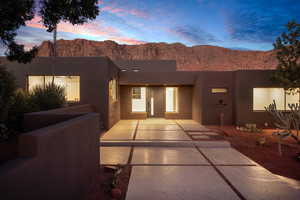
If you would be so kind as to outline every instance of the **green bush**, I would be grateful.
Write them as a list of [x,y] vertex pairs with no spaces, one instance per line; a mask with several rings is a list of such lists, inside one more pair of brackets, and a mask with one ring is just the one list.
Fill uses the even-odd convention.
[[14,76],[9,72],[7,71],[5,67],[0,65],[0,123],[3,123],[7,119],[9,107],[10,107],[11,99],[13,96],[16,89],[16,85]]
[[4,141],[8,139],[10,137],[11,133],[8,129],[5,124],[1,123],[0,124],[0,142]]
[[29,94],[20,89],[15,92],[15,93],[11,100],[11,103],[10,108],[8,113],[8,117],[6,121],[6,124],[9,129],[13,129],[19,132],[23,132],[23,124],[24,114],[26,113],[39,111],[39,107],[33,103]]
[[65,91],[63,87],[51,83],[46,85],[44,86],[46,87],[40,86],[35,87],[30,95],[30,100],[32,104],[37,106],[39,110],[43,111],[44,110],[48,110],[63,107],[66,103],[65,95]]

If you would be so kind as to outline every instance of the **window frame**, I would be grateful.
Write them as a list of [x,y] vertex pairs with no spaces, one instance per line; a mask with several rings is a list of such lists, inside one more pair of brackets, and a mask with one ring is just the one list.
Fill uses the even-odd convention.
[[[228,94],[229,93],[229,89],[226,87],[213,87],[210,89],[210,93],[214,95],[217,94]],[[225,90],[225,92],[213,92],[213,90],[219,90],[217,89]]]
[[80,75],[53,75],[55,76],[51,75],[29,75],[31,74],[27,75],[26,82],[26,91],[29,92],[30,92],[30,88],[29,77],[43,77],[43,83],[42,87],[45,87],[46,83],[46,78],[47,76],[52,77],[54,77],[54,81],[55,79],[55,77],[66,77],[64,78],[69,77],[79,77],[79,94],[78,101],[74,100],[68,100],[67,98],[67,94],[65,95],[66,99],[67,102],[70,103],[77,103],[81,101],[81,80],[80,82],[81,78]]
[[[135,87],[131,87],[131,99],[130,97],[131,105],[131,113],[147,113],[147,87],[139,86],[133,86]],[[140,100],[144,99],[142,97],[142,88],[144,88],[145,92],[144,97],[145,99],[143,103],[144,103],[145,107],[144,111],[133,111],[133,100]],[[139,88],[140,90],[140,98],[133,98],[134,95],[133,90],[134,92],[134,88]]]
[[[174,91],[177,91],[173,93],[175,93],[175,98],[174,97],[173,102],[175,109],[174,111],[167,111],[167,96],[166,94],[165,96],[165,113],[179,113],[179,96],[178,94],[179,88],[177,87],[165,87],[165,95],[167,90],[167,88],[174,88],[173,92]],[[174,100],[174,98],[175,99],[175,103]]]
[[[262,86],[264,87],[253,87],[252,90],[252,112],[266,112],[266,110],[254,110],[254,90],[255,88],[264,89],[282,89],[284,90],[284,109],[279,111],[288,112],[292,111],[286,108],[288,108],[287,101],[287,91],[285,90],[284,89],[285,88],[279,87],[266,87]],[[300,93],[296,94],[298,95],[298,100],[300,103]],[[267,104],[266,106],[268,106]]]
[[114,78],[110,80],[109,83],[109,96],[112,100],[112,102],[114,102],[118,101],[118,83],[116,78]]

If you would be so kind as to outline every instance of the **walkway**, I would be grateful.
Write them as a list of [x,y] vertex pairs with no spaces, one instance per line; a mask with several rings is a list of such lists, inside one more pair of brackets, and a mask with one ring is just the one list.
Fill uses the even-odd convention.
[[[270,172],[234,149],[230,147],[229,143],[223,140],[222,136],[202,126],[196,122],[191,120],[176,120],[154,119],[148,119],[146,120],[123,120],[119,122],[101,138],[101,164],[105,165],[128,164],[132,165],[132,171],[126,199],[129,200],[153,200],[191,200],[208,199],[233,200],[237,199],[258,200],[300,200],[300,189],[292,187]],[[200,139],[200,141],[193,141],[192,138]]]

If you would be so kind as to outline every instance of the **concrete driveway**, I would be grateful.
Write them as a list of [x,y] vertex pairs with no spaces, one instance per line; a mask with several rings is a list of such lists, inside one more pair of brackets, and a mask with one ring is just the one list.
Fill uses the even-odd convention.
[[[222,200],[227,199],[232,200],[236,199],[261,200],[300,200],[300,187],[290,185],[250,159],[229,146],[227,141],[213,141],[217,133],[215,133],[194,121],[189,120],[146,119],[148,120],[123,120],[119,122],[106,133],[101,139],[100,155],[102,165],[128,164],[133,166],[126,199],[129,200],[151,199],[162,200],[181,200],[218,199]],[[197,142],[193,142],[191,138],[196,135],[203,136],[203,141]]]

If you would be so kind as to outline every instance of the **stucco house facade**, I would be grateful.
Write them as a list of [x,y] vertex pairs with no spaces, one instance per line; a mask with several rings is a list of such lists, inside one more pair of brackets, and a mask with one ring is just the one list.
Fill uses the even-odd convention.
[[47,84],[54,74],[56,83],[65,87],[67,100],[72,104],[89,104],[93,106],[95,112],[99,113],[104,126],[108,129],[121,119],[143,119],[152,117],[172,119],[193,119],[204,125],[217,125],[221,123],[225,125],[243,125],[247,123],[255,123],[260,126],[271,120],[263,108],[276,100],[279,108],[283,110],[288,110],[288,103],[299,103],[299,94],[295,95],[286,94],[284,90],[270,81],[271,70],[249,70],[227,71],[177,71],[175,61],[163,60],[145,60],[113,61],[106,57],[65,57],[51,58],[42,57],[34,59],[31,64],[20,64],[15,62],[7,63],[6,66],[15,76],[19,87],[29,91],[37,85]]

